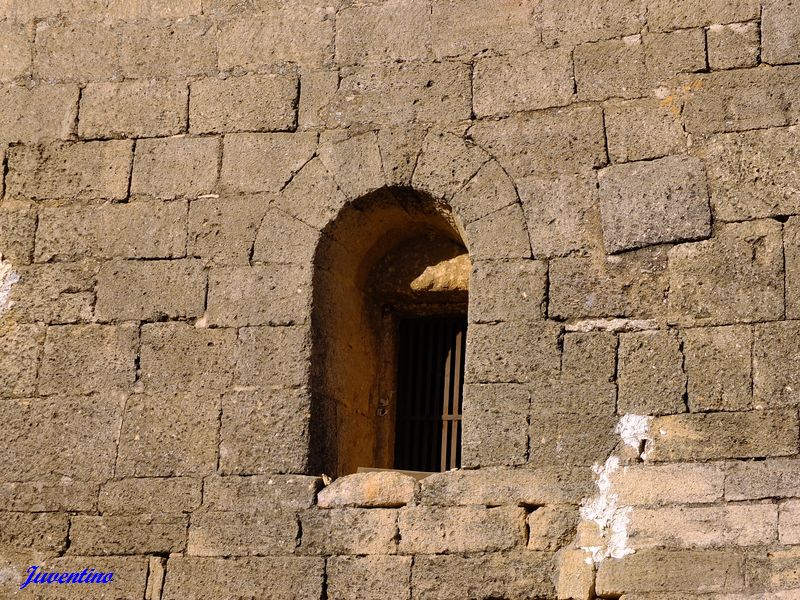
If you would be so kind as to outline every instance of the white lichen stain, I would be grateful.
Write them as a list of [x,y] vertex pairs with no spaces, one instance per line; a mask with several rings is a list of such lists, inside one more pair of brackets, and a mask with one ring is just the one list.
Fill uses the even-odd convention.
[[13,305],[10,296],[13,285],[19,281],[19,276],[13,269],[12,265],[2,259],[2,255],[0,255],[0,316]]

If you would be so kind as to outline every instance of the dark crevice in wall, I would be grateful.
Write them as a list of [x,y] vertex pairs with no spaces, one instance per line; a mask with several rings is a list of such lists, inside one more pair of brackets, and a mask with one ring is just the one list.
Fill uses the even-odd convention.
[[138,141],[134,138],[132,146],[128,171],[127,191],[125,199],[120,201],[121,203],[125,203],[129,202],[131,196],[132,182],[134,163],[134,159],[136,154],[137,144]]
[[328,565],[328,558],[324,559],[322,577],[321,587],[320,600],[328,600],[328,575],[327,571]]

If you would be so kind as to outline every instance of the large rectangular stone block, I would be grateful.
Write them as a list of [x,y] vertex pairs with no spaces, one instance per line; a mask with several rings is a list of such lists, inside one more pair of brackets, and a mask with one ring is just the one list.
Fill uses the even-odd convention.
[[614,415],[594,415],[559,413],[554,406],[544,410],[531,409],[529,432],[529,463],[536,466],[585,465],[602,464],[620,442],[615,430],[618,420]]
[[179,260],[155,261],[119,260],[105,263],[98,274],[97,293],[95,316],[102,321],[135,320],[155,321],[165,318],[189,318],[202,316],[205,306],[206,276],[200,261],[189,259]]
[[290,554],[294,552],[299,531],[296,515],[288,511],[270,509],[261,510],[256,513],[203,511],[193,513],[188,537],[187,554],[191,556],[238,556],[243,555]]
[[110,0],[108,4],[108,13],[112,18],[129,20],[144,19],[178,19],[202,13],[202,0]]
[[800,40],[800,8],[796,3],[777,0],[767,0],[763,3],[761,28],[762,42],[762,59],[769,64],[794,63],[800,61],[800,48],[798,44]]
[[515,259],[531,257],[531,248],[529,236],[525,226],[523,211],[520,204],[516,203],[492,213],[491,213],[468,224],[465,228],[469,242],[471,260]]
[[12,289],[11,299],[14,303],[8,313],[9,317],[19,322],[73,323],[92,320],[96,276],[100,265],[92,260],[76,263],[39,264],[17,269],[20,280]]
[[293,129],[296,125],[299,84],[297,76],[289,75],[266,74],[268,75],[247,75],[224,79],[206,78],[191,84],[191,101],[189,105],[189,126],[192,133],[217,133],[235,131],[284,131]]
[[211,476],[204,481],[203,494],[203,503],[206,508],[219,511],[236,509],[242,511],[257,512],[270,508],[284,509],[288,511],[310,508],[314,504],[321,481],[318,477],[298,475],[272,475],[232,476]]
[[174,552],[182,552],[186,546],[188,515],[143,514],[136,516],[111,515],[93,516],[76,515],[71,518],[69,554],[79,555],[140,554]]
[[688,411],[684,401],[686,390],[686,375],[683,368],[684,362],[680,340],[676,335],[665,331],[645,331],[620,334],[619,356],[618,395],[618,412],[637,414],[669,414]]
[[544,0],[541,5],[542,21],[542,37],[545,44],[551,47],[555,45],[569,47],[582,43],[620,37],[639,33],[645,20],[645,7],[641,0],[601,0],[588,5],[580,0]]
[[78,86],[43,83],[33,88],[9,85],[0,87],[0,104],[3,108],[0,112],[0,140],[7,142],[34,142],[69,139],[73,133],[78,112]]
[[795,366],[800,355],[800,340],[797,336],[800,332],[800,321],[780,321],[780,322],[756,324],[753,345],[753,400],[757,407],[780,408],[800,405],[800,381]]
[[277,263],[303,265],[311,265],[320,237],[320,232],[316,229],[276,208],[272,208],[267,211],[257,235],[255,241],[251,263]]
[[528,459],[528,428],[530,400],[530,393],[526,385],[496,384],[489,385],[467,384],[464,389],[462,432],[462,466],[477,467],[492,465],[521,465]]
[[706,46],[705,31],[701,28],[685,29],[668,33],[646,33],[643,37],[647,74],[651,88],[658,84],[667,82],[674,76],[681,73],[688,73],[706,70]]
[[347,600],[354,597],[364,600],[383,600],[390,598],[397,600],[411,600],[411,579],[412,557],[402,556],[374,556],[339,556],[329,558],[327,564],[327,596],[329,600]]
[[50,512],[64,511],[87,512],[96,510],[99,483],[95,482],[77,481],[54,474],[41,480],[24,482],[19,481],[0,483],[0,510],[11,511]]
[[346,509],[311,509],[300,514],[300,520],[303,534],[297,551],[302,554],[329,555],[335,554],[350,555],[394,554],[396,550],[397,518],[397,509],[366,509],[348,508]]
[[713,325],[779,319],[783,317],[784,280],[783,271],[783,249],[780,223],[770,220],[721,225],[711,239],[695,243],[677,245],[669,250],[670,276],[669,299],[669,316],[671,321],[687,325]]
[[12,323],[0,330],[0,396],[30,397],[35,395],[38,366],[45,338],[45,326],[41,324],[17,325]]
[[694,464],[634,465],[626,466],[612,474],[611,481],[613,491],[618,497],[618,501],[621,506],[638,505],[656,505],[682,503],[702,504],[716,502],[722,498],[726,473],[721,464]]
[[40,147],[20,146],[10,149],[8,153],[8,174],[6,180],[6,194],[39,200],[94,199],[121,200],[127,196],[133,142],[120,140],[103,142],[99,141],[70,143],[58,143]]
[[132,478],[110,481],[103,484],[99,490],[98,510],[104,514],[147,513],[173,513],[190,512],[200,507],[202,482],[198,479],[179,477],[171,478]]
[[732,501],[758,499],[774,497],[800,497],[800,460],[778,458],[761,461],[733,462],[728,465],[725,484],[725,498]]
[[149,80],[151,81],[129,81],[118,83],[105,82],[88,84],[82,91],[78,127],[78,134],[85,138],[148,137],[174,135],[185,131],[187,122],[186,108],[188,101],[188,90],[185,84],[176,82]]
[[794,547],[793,548],[753,550],[747,555],[746,574],[748,583],[756,589],[768,590],[767,596],[771,596],[779,600],[792,600],[800,586],[800,548]]
[[220,139],[213,137],[175,137],[163,139],[144,139],[137,142],[131,182],[131,193],[153,196],[159,198],[194,197],[209,193],[216,187],[217,180],[220,145]]
[[615,162],[624,162],[656,158],[672,154],[681,154],[687,146],[687,140],[681,124],[680,115],[656,99],[638,99],[612,103],[604,106],[605,123],[610,157]]
[[519,507],[501,507],[493,508],[471,507],[442,507],[420,506],[399,510],[398,524],[400,535],[398,552],[405,554],[430,554],[503,551],[525,543],[525,510]]
[[706,34],[709,67],[713,70],[751,67],[756,66],[761,55],[761,31],[758,22],[749,22],[747,23],[734,23],[727,25],[713,25],[707,29]]
[[647,0],[647,9],[648,25],[655,31],[665,31],[710,25],[716,23],[726,23],[746,21],[759,18],[760,8],[758,0],[690,0],[679,3],[675,3],[668,0]]
[[374,472],[355,473],[338,478],[321,490],[318,497],[317,504],[320,508],[335,508],[352,506],[366,508],[392,508],[405,506],[413,503],[417,487],[417,480],[410,475],[395,471],[378,471]]
[[574,51],[576,90],[578,100],[604,100],[611,97],[634,98],[643,96],[648,84],[645,63],[644,48],[641,42],[641,36],[636,35],[618,40],[611,40],[579,45]]
[[68,515],[57,513],[32,513],[11,512],[7,513],[0,513],[0,544],[6,550],[15,551],[62,552],[67,542],[67,535],[70,524]]
[[236,368],[234,378],[236,384],[246,386],[257,386],[265,389],[277,387],[292,387],[308,385],[309,363],[311,359],[310,334],[307,327],[244,327],[239,329]]
[[8,22],[0,26],[0,43],[6,51],[0,62],[0,81],[4,82],[11,81],[19,77],[23,77],[30,74],[32,59],[32,46],[29,42],[26,27]]
[[126,390],[133,384],[135,377],[135,361],[138,345],[138,327],[128,324],[116,326],[91,324],[87,325],[48,326],[41,366],[39,372],[39,393],[44,394],[83,394],[95,392],[107,393],[116,390]]
[[780,504],[779,527],[779,536],[781,544],[800,544],[800,500],[792,500]]
[[792,319],[800,317],[800,218],[793,217],[788,219],[783,228],[783,241],[785,266],[785,309],[786,317]]
[[[0,252],[6,262],[16,265],[28,264],[32,261],[37,223],[37,213],[32,203],[24,201],[5,200],[0,210]],[[3,150],[0,154],[0,159],[6,155]],[[0,193],[4,186],[0,185]]]
[[546,262],[527,260],[515,261],[482,261],[473,263],[471,278],[472,292],[469,307],[469,317],[471,323],[486,323],[502,321],[536,320],[544,318],[544,312],[547,272]]

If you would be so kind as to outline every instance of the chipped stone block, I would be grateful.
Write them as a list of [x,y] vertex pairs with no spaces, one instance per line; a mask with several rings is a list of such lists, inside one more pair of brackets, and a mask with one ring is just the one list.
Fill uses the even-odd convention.
[[267,213],[270,197],[250,196],[245,198],[230,197],[198,199],[191,202],[189,210],[187,255],[202,259],[203,264],[217,266],[248,265],[257,233]]
[[724,484],[727,484],[725,471],[720,464],[696,464],[633,465],[624,467],[612,474],[611,484],[621,506],[640,505],[656,505],[680,503],[711,503],[719,501],[722,497]]
[[762,57],[763,61],[770,64],[795,63],[800,59],[800,11],[800,5],[793,2],[786,2],[779,0],[766,0],[763,5],[761,29],[762,47]]
[[680,116],[656,99],[638,99],[608,104],[604,107],[606,131],[610,156],[614,162],[624,162],[657,158],[672,154],[679,154],[686,150],[686,136],[681,126]]
[[727,25],[713,25],[706,30],[706,35],[709,67],[714,70],[750,67],[756,66],[761,48],[761,35],[757,22],[748,23],[734,23]]
[[251,513],[239,512],[235,510],[222,512],[206,511],[192,513],[186,550],[188,556],[237,556],[279,554],[290,554],[294,552],[298,535],[298,523],[293,513],[280,510],[269,509]]
[[10,324],[0,329],[0,396],[31,397],[35,395],[38,366],[45,338],[45,326],[41,324],[20,325]]
[[334,554],[351,555],[394,554],[396,549],[397,517],[397,509],[360,509],[356,508],[344,509],[333,509],[311,509],[300,514],[300,518],[303,534],[300,545],[297,550],[299,554],[330,555]]
[[[78,110],[78,87],[73,85],[42,84],[32,88],[21,86],[3,86],[0,90],[0,104],[4,107],[0,111],[0,138],[5,142],[15,142],[32,143],[56,140],[65,140],[72,137]],[[12,49],[4,44],[4,56],[8,56]]]
[[760,6],[758,0],[692,0],[679,3],[675,3],[668,0],[648,0],[647,4],[648,25],[655,31],[665,31],[710,25],[716,23],[727,23],[752,20],[759,18]]
[[586,562],[588,555],[586,551],[577,549],[569,549],[559,554],[559,564],[557,584],[557,594],[559,599],[564,598],[579,600],[591,600],[594,595],[594,588],[595,578],[594,565]]
[[353,597],[357,597],[362,600],[382,600],[389,598],[400,600],[411,600],[411,579],[412,557],[402,556],[374,556],[338,556],[329,558],[327,564],[327,595],[330,600],[346,600]]
[[528,426],[530,399],[530,393],[526,386],[511,384],[467,384],[464,389],[462,433],[462,466],[475,467],[494,465],[519,465],[526,461],[528,453]]
[[392,508],[399,507],[409,504],[413,501],[416,488],[416,480],[411,476],[397,472],[375,472],[373,473],[358,473],[339,478],[319,492],[317,504],[320,508],[330,508],[354,506],[364,508]]
[[575,75],[578,100],[602,100],[612,97],[633,98],[643,96],[647,85],[647,74],[644,58],[644,51],[640,36],[636,35],[617,40],[611,40],[580,45],[574,50]]
[[704,30],[699,28],[682,30],[669,33],[648,33],[643,36],[646,69],[650,82],[654,84],[667,81],[677,74],[702,71],[706,69],[706,51]]
[[514,261],[484,261],[472,263],[471,286],[474,290],[470,299],[470,322],[481,323],[501,321],[536,320],[543,318],[547,272],[547,267],[544,262],[528,260]]
[[289,511],[310,508],[314,504],[321,481],[318,477],[298,475],[272,475],[230,476],[212,476],[205,479],[203,489],[203,504],[205,509],[221,511],[233,508],[245,512],[257,512],[267,509],[279,508]]
[[175,137],[163,139],[144,139],[137,142],[131,185],[131,193],[149,195],[159,198],[194,197],[212,192],[217,182],[220,139],[212,137]]
[[675,335],[665,331],[648,331],[620,334],[619,359],[619,384],[618,409],[619,413],[642,414],[668,414],[687,411],[683,397],[686,392],[686,375],[683,369],[683,357],[680,339]]
[[108,481],[100,487],[98,502],[98,510],[104,514],[147,513],[175,513],[190,512],[198,508],[201,502],[201,480],[183,477],[174,478],[132,478]]
[[527,524],[529,533],[527,546],[528,550],[551,551],[558,550],[568,544],[574,536],[579,516],[578,511],[575,507],[554,505],[537,508],[527,516]]
[[162,552],[180,552],[185,548],[188,517],[184,515],[145,514],[136,516],[117,516],[113,515],[93,516],[76,515],[71,518],[69,554],[78,555],[142,554]]
[[725,499],[732,501],[759,499],[774,497],[800,497],[800,461],[793,459],[776,458],[759,461],[733,462],[728,465],[725,484]]

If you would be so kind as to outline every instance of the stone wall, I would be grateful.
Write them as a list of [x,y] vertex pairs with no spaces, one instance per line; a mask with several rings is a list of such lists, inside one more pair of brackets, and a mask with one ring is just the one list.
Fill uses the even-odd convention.
[[[0,0],[0,152],[3,158],[0,211],[0,595],[4,598],[222,599],[463,599],[788,600],[800,598],[800,375],[795,374],[800,345],[800,3],[783,0],[331,0]],[[319,402],[311,385],[315,276],[335,276],[340,265],[317,261],[319,242],[337,244],[331,228],[347,206],[385,190],[409,190],[451,210],[472,262],[462,469],[418,481],[392,474],[351,475],[328,482],[310,463]],[[92,568],[115,573],[108,586],[21,585],[31,564],[56,572]]]

